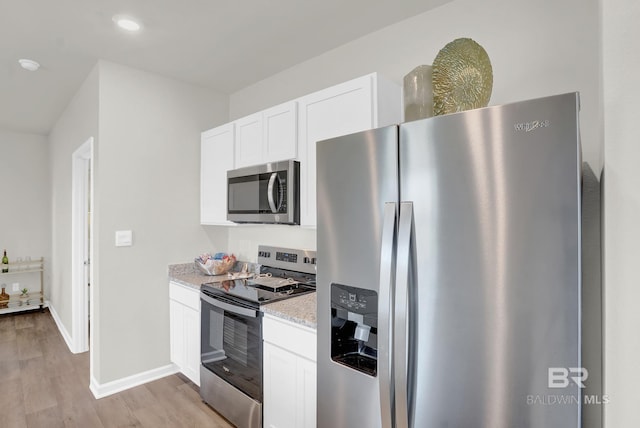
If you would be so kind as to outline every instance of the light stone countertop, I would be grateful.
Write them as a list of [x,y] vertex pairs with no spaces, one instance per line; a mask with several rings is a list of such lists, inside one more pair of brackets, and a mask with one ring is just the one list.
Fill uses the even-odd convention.
[[169,280],[188,287],[193,288],[199,291],[201,286],[203,283],[212,282],[214,277],[203,274],[198,270],[193,262],[189,263],[169,265],[168,272]]
[[317,328],[316,292],[314,292],[264,305],[260,308],[262,312],[300,324],[315,329]]
[[[315,329],[317,324],[316,315],[316,292],[263,305],[261,311],[280,318]],[[199,291],[203,283],[212,282],[216,281],[216,276],[209,276],[202,273],[198,270],[194,263],[184,263],[180,264],[169,265],[168,270],[168,276],[170,281],[192,288]],[[226,275],[220,275],[219,278],[226,279]]]

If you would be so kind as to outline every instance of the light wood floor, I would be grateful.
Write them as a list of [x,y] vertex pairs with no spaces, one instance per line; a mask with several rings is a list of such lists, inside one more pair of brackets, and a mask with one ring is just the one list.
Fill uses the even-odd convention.
[[181,375],[173,375],[99,400],[95,399],[89,389],[89,353],[73,354],[67,348],[49,312],[37,312],[0,316],[0,427],[5,428],[72,428],[147,427],[151,428],[198,427],[229,428],[230,424],[201,401],[197,387]]

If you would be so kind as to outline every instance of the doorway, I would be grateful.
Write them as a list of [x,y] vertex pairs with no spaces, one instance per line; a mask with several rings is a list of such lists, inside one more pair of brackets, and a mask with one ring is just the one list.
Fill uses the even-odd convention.
[[92,301],[90,289],[93,271],[91,262],[93,229],[92,215],[93,209],[93,146],[94,140],[92,136],[72,154],[72,285],[72,337],[73,347],[72,352],[77,353],[89,351],[90,313],[90,308]]

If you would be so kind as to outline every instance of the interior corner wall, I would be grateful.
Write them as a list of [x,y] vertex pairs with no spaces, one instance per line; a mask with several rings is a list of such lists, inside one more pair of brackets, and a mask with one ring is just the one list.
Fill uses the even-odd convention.
[[[99,90],[99,139],[94,160],[97,169],[94,193],[94,229],[98,268],[94,273],[95,293],[100,294],[95,304],[99,306],[99,323],[94,340],[99,341],[99,365],[94,372],[97,383],[103,384],[169,365],[169,311],[167,265],[192,260],[197,249],[209,249],[212,244],[206,230],[200,226],[199,212],[200,196],[200,135],[202,131],[224,122],[228,116],[228,96],[209,90],[101,60]],[[132,230],[133,246],[115,247],[115,231]]]
[[[6,250],[11,264],[19,257],[23,259],[28,256],[33,259],[41,257],[45,258],[44,290],[47,300],[50,294],[51,244],[50,204],[51,200],[51,189],[49,185],[49,149],[46,136],[6,131],[0,130],[0,180],[2,191],[2,207],[0,211],[0,251]],[[19,289],[26,288],[31,291],[40,290],[40,274],[26,273],[0,277],[0,283],[7,285],[6,293],[17,294],[12,288],[12,283],[18,283]]]
[[640,251],[638,244],[640,240],[640,169],[638,165],[640,150],[637,127],[640,95],[640,88],[637,83],[637,71],[640,66],[640,26],[640,3],[634,0],[603,0],[603,66],[604,74],[605,162],[604,262],[605,290],[605,389],[609,402],[605,407],[605,428],[632,427],[640,426],[640,413],[637,408],[640,401],[640,373],[637,369],[640,358],[640,312],[637,307],[640,300],[639,269]]
[[51,305],[57,314],[67,333],[72,333],[72,263],[71,259],[72,213],[72,153],[91,137],[96,138],[98,133],[98,68],[94,67],[55,124],[49,135],[49,151],[51,206],[51,221],[50,228],[52,248],[51,261],[51,285],[49,295]]

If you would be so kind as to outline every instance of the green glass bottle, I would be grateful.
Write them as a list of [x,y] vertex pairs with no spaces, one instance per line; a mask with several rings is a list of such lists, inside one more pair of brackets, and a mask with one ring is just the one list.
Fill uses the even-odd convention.
[[7,273],[9,270],[8,265],[9,263],[6,250],[5,248],[4,253],[2,260],[2,273]]

